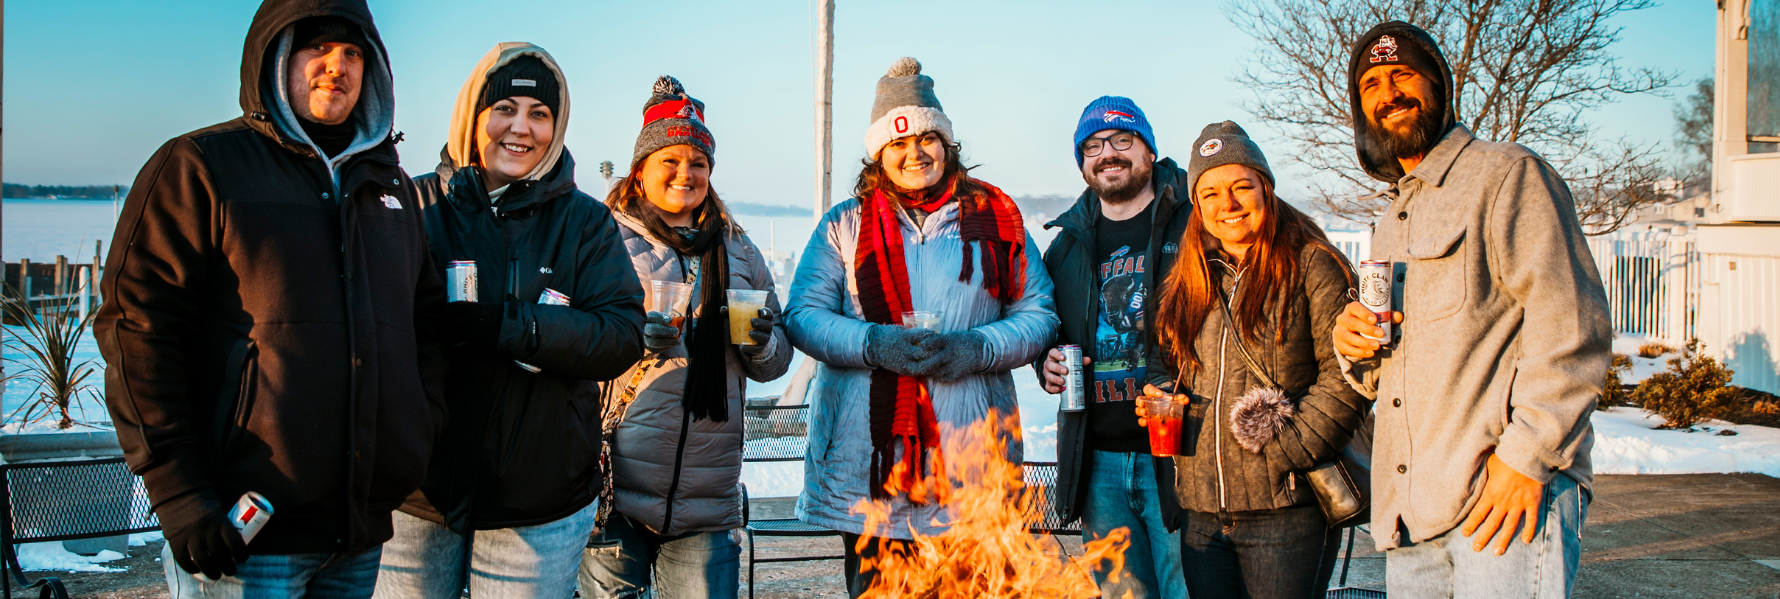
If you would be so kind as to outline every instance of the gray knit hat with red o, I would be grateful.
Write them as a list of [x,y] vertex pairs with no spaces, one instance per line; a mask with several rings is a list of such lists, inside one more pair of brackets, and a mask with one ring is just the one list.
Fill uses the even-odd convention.
[[636,142],[632,163],[636,164],[660,149],[676,145],[690,145],[702,151],[714,166],[714,137],[705,124],[704,104],[686,94],[681,83],[671,76],[663,75],[654,83],[652,95],[644,107],[644,124]]

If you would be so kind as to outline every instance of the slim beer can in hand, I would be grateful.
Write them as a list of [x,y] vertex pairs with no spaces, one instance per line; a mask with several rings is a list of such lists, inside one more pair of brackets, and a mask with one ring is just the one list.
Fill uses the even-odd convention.
[[[540,295],[538,304],[543,305],[555,305],[564,306],[571,305],[569,296],[560,292],[549,288],[545,288]],[[515,364],[525,370],[532,373],[541,373],[541,368],[522,362],[515,360]]]
[[447,268],[448,282],[448,301],[455,302],[479,302],[477,268],[474,261],[450,261]]
[[1393,302],[1392,263],[1387,261],[1375,261],[1370,260],[1361,262],[1357,270],[1359,281],[1359,302],[1378,317],[1377,326],[1383,330],[1383,336],[1374,338],[1388,345],[1392,338],[1392,324],[1390,315],[1393,310]]
[[[244,543],[250,544],[273,514],[273,507],[267,499],[258,493],[250,491],[241,496],[228,512],[228,520],[238,531]],[[191,574],[194,579],[206,582],[216,581],[200,572]]]
[[1064,355],[1064,362],[1068,369],[1066,380],[1061,397],[1061,410],[1068,412],[1077,412],[1085,410],[1086,406],[1082,351],[1080,345],[1065,345],[1058,348]]

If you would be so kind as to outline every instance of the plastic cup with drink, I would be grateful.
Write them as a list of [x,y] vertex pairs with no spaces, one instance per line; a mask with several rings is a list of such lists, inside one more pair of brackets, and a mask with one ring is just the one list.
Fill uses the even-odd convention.
[[730,327],[730,339],[732,344],[748,346],[757,345],[750,335],[753,329],[751,320],[758,317],[758,313],[765,305],[769,291],[764,290],[730,289],[727,293],[728,305],[727,309]]
[[651,280],[645,309],[667,315],[670,320],[669,324],[684,331],[684,323],[690,300],[692,285],[675,281]]
[[905,328],[918,328],[932,330],[938,332],[941,316],[940,312],[934,311],[905,311],[900,314],[902,323]]
[[1172,394],[1158,398],[1148,397],[1140,397],[1136,400],[1143,409],[1145,424],[1149,434],[1151,453],[1156,456],[1175,456],[1181,443],[1182,416],[1186,404],[1175,401]]

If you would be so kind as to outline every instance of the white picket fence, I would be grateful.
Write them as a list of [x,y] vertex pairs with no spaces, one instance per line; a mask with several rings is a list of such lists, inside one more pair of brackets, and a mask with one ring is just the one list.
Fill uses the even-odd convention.
[[1700,295],[1700,255],[1691,234],[1675,235],[1665,231],[1632,232],[1623,231],[1590,238],[1588,243],[1608,299],[1610,312],[1615,329],[1621,333],[1643,336],[1674,347],[1679,347],[1695,336]]

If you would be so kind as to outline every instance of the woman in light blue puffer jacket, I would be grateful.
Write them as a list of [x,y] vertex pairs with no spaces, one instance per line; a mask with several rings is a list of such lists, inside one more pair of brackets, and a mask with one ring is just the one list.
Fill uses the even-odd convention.
[[[847,553],[845,571],[851,593],[857,597],[871,582],[859,572],[861,559],[910,536],[911,529],[927,536],[945,530],[932,523],[951,521],[943,503],[909,499],[945,457],[985,448],[951,446],[937,433],[981,423],[991,411],[1017,424],[1006,432],[1006,458],[1018,464],[1023,454],[1017,435],[1018,404],[1010,370],[1035,362],[1052,341],[1058,325],[1049,277],[1035,251],[1012,201],[998,189],[969,177],[961,163],[950,126],[917,62],[905,57],[880,81],[873,125],[867,132],[868,160],[851,199],[833,208],[819,223],[799,261],[785,318],[792,344],[820,363],[807,394],[813,407],[804,488],[796,509],[800,520],[843,532]],[[890,508],[888,522],[867,530],[865,516],[851,511],[856,503],[869,497],[885,501]],[[931,330],[901,328],[902,311],[937,311],[939,324]]]

